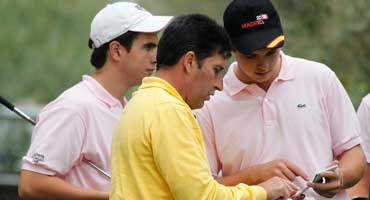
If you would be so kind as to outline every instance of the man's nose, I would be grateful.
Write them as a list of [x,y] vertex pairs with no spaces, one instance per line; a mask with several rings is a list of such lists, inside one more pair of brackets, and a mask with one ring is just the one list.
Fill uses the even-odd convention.
[[156,47],[150,54],[151,62],[155,64],[156,64],[157,49]]
[[218,76],[215,82],[215,89],[220,91],[223,90],[223,80],[222,76]]
[[263,56],[259,56],[257,59],[257,67],[259,68],[263,68],[261,69],[266,68],[267,68],[268,64],[267,61],[268,60],[263,57]]

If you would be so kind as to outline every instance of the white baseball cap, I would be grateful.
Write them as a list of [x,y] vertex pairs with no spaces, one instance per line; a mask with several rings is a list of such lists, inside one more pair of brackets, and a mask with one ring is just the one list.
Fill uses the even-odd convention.
[[106,7],[99,11],[92,21],[91,26],[90,34],[90,38],[93,42],[95,48],[97,48],[117,37],[129,31],[148,33],[152,33],[157,32],[164,28],[169,22],[172,18],[172,16],[154,16],[149,12],[139,5],[135,3],[129,2],[117,2],[112,4],[108,4]]

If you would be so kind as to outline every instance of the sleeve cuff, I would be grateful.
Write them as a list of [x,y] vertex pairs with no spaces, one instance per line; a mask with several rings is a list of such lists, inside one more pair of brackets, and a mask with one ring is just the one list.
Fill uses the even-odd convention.
[[333,148],[334,152],[334,153],[336,157],[340,155],[345,151],[350,149],[357,145],[361,144],[361,138],[358,136],[352,138],[351,139],[344,143],[340,145],[337,145]]
[[37,165],[29,162],[27,159],[23,158],[22,169],[22,170],[26,170],[36,172],[42,174],[54,176],[56,175],[56,172],[47,168],[45,166],[38,164]]
[[265,189],[260,186],[258,186],[254,185],[256,186],[250,186],[251,190],[252,190],[256,200],[266,200],[267,198],[267,194]]

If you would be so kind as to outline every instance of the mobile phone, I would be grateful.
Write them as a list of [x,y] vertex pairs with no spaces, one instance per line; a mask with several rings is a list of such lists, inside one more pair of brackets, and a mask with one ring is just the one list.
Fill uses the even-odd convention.
[[[322,172],[327,171],[335,171],[338,167],[338,165],[333,165],[328,167],[323,171],[316,173],[314,178],[312,182],[319,183],[326,183],[325,177],[323,177],[319,174]],[[311,187],[308,186],[298,191],[296,194],[297,195],[303,194],[305,192]]]
[[[319,174],[322,173],[320,172],[316,174],[315,175],[315,176],[313,180],[314,183],[326,183],[325,177],[323,177]],[[333,171],[334,172],[338,167],[338,165],[332,165],[334,166],[330,166],[323,171],[322,172],[329,171]]]

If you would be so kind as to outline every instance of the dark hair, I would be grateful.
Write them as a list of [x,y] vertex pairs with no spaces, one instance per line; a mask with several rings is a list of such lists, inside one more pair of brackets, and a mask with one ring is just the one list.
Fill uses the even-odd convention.
[[213,19],[201,14],[190,14],[176,17],[168,26],[165,30],[158,44],[157,59],[157,69],[169,67],[175,65],[183,55],[190,51],[194,51],[200,66],[204,59],[215,54],[216,53],[221,54],[226,58],[230,57],[232,48],[230,40],[224,28],[217,24]]
[[137,36],[139,32],[135,32],[129,31],[119,36],[104,44],[98,48],[93,48],[93,41],[89,38],[88,44],[89,48],[93,49],[93,51],[91,55],[90,62],[96,69],[100,69],[105,63],[107,58],[107,53],[109,46],[109,44],[113,41],[118,41],[121,45],[125,47],[128,52],[130,51],[134,40]]

